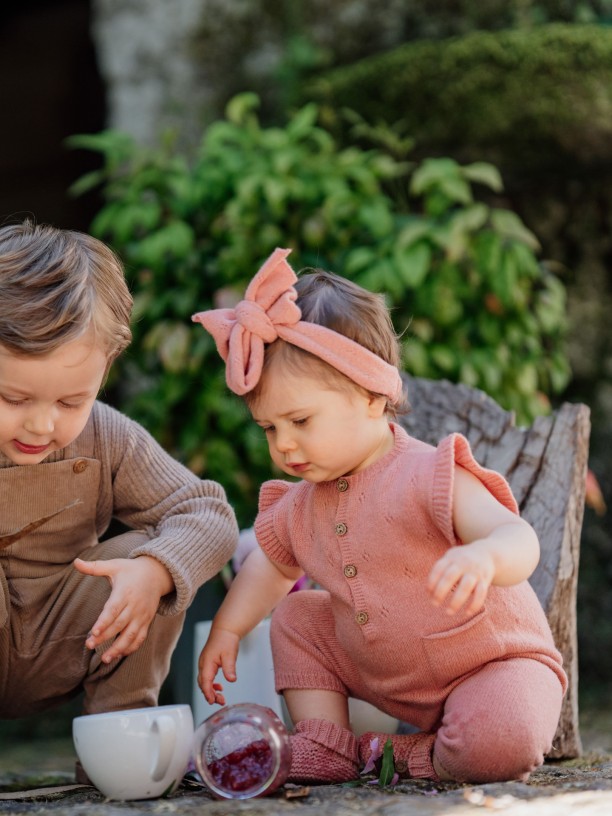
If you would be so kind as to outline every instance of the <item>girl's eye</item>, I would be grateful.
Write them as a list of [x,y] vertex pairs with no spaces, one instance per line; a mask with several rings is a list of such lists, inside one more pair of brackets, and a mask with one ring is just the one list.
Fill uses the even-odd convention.
[[80,403],[68,403],[60,400],[59,402],[61,406],[67,409],[77,409],[80,407]]
[[271,433],[275,430],[274,426],[260,426],[266,435],[267,434]]
[[293,424],[298,426],[302,426],[306,424],[308,422],[308,418],[300,418],[302,419],[297,419],[293,420]]
[[9,397],[3,396],[2,395],[2,400],[6,403],[10,405],[17,406],[23,404],[24,400],[18,399],[10,399]]

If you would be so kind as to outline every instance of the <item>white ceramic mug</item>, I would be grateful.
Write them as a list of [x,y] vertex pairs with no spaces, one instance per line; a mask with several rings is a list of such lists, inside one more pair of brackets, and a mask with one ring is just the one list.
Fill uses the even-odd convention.
[[189,705],[169,705],[80,716],[73,720],[73,739],[77,755],[90,780],[106,797],[116,800],[130,800],[154,798],[170,793],[176,788],[187,768],[191,756],[194,728],[192,712]]

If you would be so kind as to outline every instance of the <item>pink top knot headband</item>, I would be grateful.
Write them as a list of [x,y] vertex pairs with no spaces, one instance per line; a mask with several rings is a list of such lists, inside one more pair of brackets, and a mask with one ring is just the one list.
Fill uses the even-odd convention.
[[393,403],[398,403],[402,393],[402,382],[398,369],[364,347],[341,334],[320,325],[301,320],[301,312],[296,303],[297,293],[293,285],[298,278],[286,260],[291,250],[277,248],[263,264],[248,286],[244,298],[236,307],[204,311],[193,315],[192,320],[201,323],[214,338],[219,353],[226,364],[226,380],[229,388],[240,396],[253,389],[259,381],[263,366],[265,344],[280,338],[318,357],[370,392],[384,395]]

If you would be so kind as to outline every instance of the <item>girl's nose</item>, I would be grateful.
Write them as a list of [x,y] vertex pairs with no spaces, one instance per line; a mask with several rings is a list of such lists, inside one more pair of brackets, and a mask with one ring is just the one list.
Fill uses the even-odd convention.
[[281,452],[286,452],[295,449],[295,444],[293,439],[291,433],[285,430],[277,430],[276,435],[276,445],[277,449]]
[[53,432],[54,428],[54,419],[52,410],[44,408],[33,408],[28,414],[24,423],[24,429],[30,433],[42,436]]

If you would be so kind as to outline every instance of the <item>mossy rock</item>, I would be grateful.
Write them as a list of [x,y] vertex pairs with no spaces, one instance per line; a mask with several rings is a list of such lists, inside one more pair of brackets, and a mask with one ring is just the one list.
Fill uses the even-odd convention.
[[609,157],[612,146],[612,29],[597,25],[553,24],[533,28],[490,32],[480,31],[452,39],[416,41],[318,77],[305,90],[307,97],[319,102],[332,123],[340,126],[339,110],[349,107],[370,122],[402,123],[402,131],[414,137],[419,151],[457,154],[464,152],[504,164],[509,157],[533,162],[547,160],[552,154],[571,156],[579,162],[596,163]]

